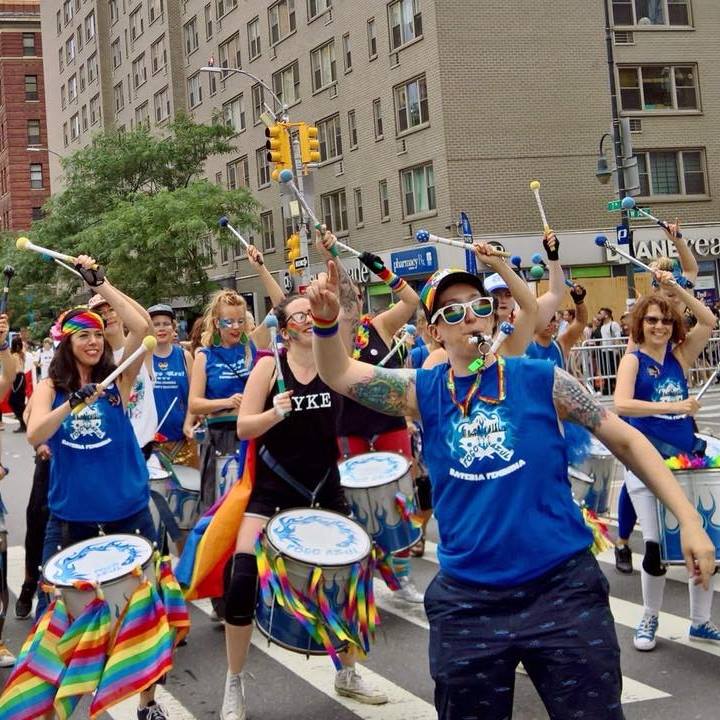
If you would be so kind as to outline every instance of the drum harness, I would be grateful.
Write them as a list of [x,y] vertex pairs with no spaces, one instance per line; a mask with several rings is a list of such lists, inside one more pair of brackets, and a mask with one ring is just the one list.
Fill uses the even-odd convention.
[[312,492],[294,478],[272,455],[264,445],[259,454],[260,459],[264,462],[267,467],[297,492],[307,499],[310,503],[310,507],[315,506],[317,495],[323,487],[330,476],[332,468],[328,468],[323,477]]

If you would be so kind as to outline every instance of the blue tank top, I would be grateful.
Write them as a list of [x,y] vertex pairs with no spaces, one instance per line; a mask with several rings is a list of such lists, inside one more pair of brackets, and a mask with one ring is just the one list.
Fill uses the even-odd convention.
[[[129,419],[125,413],[117,386],[112,385],[103,397],[77,415],[71,414],[66,417],[60,427],[47,442],[51,450],[50,477],[48,502],[51,513],[64,520],[78,522],[107,522],[129,517],[147,508],[149,500],[148,471]],[[67,401],[67,394],[58,392],[53,403],[53,410]]]
[[183,426],[187,409],[189,388],[189,384],[183,348],[173,345],[169,356],[163,357],[153,356],[153,367],[155,376],[154,395],[158,419],[158,423],[162,420],[168,410],[173,405],[158,431],[170,441],[178,441],[183,439]]
[[[639,349],[632,353],[638,360],[638,369],[635,384],[634,399],[659,403],[680,401],[688,398],[688,387],[684,372],[682,367],[672,352],[672,347],[668,343],[663,363],[659,363]],[[659,404],[657,416],[627,417],[627,422],[644,434],[658,439],[680,450],[691,453],[695,444],[694,427],[692,417],[664,414]]]
[[525,352],[525,356],[532,359],[542,360],[546,360],[550,362],[555,366],[565,370],[564,358],[561,347],[553,338],[549,346],[545,346],[533,340],[529,344]]
[[255,358],[256,348],[251,341],[249,351],[245,344],[241,344],[228,348],[217,346],[203,348],[199,349],[206,357],[206,386],[205,395],[206,399],[223,399],[244,391],[248,376]]
[[[592,537],[572,496],[568,478],[567,450],[553,402],[554,368],[549,364],[519,357],[504,360],[505,401],[495,404],[489,401],[498,397],[500,372],[498,362],[483,372],[480,387],[465,418],[452,402],[447,385],[449,365],[417,371],[416,394],[425,434],[423,450],[431,481],[434,513],[438,522],[440,538],[438,557],[442,570],[462,581],[506,588],[533,580],[592,544]],[[456,378],[456,396],[461,402],[473,382],[474,376]]]

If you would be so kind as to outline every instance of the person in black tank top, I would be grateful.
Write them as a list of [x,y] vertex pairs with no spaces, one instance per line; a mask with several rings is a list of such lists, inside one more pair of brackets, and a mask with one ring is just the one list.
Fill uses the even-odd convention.
[[[226,644],[228,665],[224,697],[220,715],[224,720],[243,720],[246,716],[243,680],[243,673],[251,638],[257,591],[257,565],[254,552],[256,538],[271,516],[278,511],[294,507],[315,505],[348,515],[350,511],[339,481],[335,428],[342,401],[318,376],[312,352],[312,322],[309,312],[310,302],[302,296],[290,296],[275,308],[279,329],[288,353],[280,359],[287,390],[278,394],[274,357],[258,358],[248,380],[238,415],[237,429],[239,438],[255,438],[256,474],[253,490],[238,533],[230,580],[225,597]],[[338,672],[335,682],[336,691],[365,703],[376,704],[388,702],[385,696],[367,686],[354,669],[353,658],[348,654],[341,654],[344,668]]]

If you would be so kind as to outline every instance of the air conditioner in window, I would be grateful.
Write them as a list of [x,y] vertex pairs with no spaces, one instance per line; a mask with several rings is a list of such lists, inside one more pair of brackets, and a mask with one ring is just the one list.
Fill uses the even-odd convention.
[[403,154],[407,152],[406,140],[405,139],[401,139],[397,141],[397,155],[399,155]]
[[333,84],[330,88],[328,93],[330,98],[334,98],[337,97],[338,92],[337,88],[337,84]]
[[616,31],[613,33],[614,39],[614,45],[634,45],[634,33],[629,31]]
[[630,128],[631,133],[642,133],[642,123],[641,119],[635,118],[631,118],[629,122]]
[[391,53],[390,58],[390,66],[391,68],[395,68],[399,67],[400,63],[400,56],[398,52],[394,52],[396,53]]
[[344,164],[342,160],[341,160],[336,163],[335,168],[336,171],[335,174],[336,177],[342,176],[344,173]]

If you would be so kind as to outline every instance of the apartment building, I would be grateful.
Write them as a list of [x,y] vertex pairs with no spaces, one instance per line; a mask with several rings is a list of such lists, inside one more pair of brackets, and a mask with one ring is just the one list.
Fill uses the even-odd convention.
[[[376,251],[412,281],[426,277],[435,267],[464,262],[462,250],[418,247],[413,236],[420,227],[440,235],[453,234],[460,210],[470,215],[475,235],[489,235],[527,260],[540,246],[541,223],[527,183],[538,177],[551,223],[564,234],[563,254],[573,274],[622,299],[624,264],[609,260],[591,239],[599,228],[614,232],[618,217],[605,209],[615,192],[594,179],[599,141],[611,124],[603,4],[558,0],[550,4],[482,3],[471,0],[277,0],[273,2],[203,0],[66,0],[42,5],[43,36],[57,62],[46,62],[47,104],[60,114],[49,138],[50,147],[64,153],[88,141],[94,128],[90,107],[95,96],[97,126],[131,127],[143,121],[159,129],[181,107],[204,123],[219,117],[237,130],[236,153],[207,162],[206,177],[230,187],[248,186],[262,206],[261,229],[250,237],[265,252],[270,269],[284,274],[284,242],[294,226],[289,200],[281,197],[265,158],[263,111],[275,101],[252,77],[232,72],[223,75],[202,70],[212,58],[216,67],[240,69],[263,80],[286,107],[291,120],[309,122],[318,126],[322,160],[311,176],[315,210],[347,244]],[[608,0],[621,114],[630,117],[641,174],[640,202],[661,216],[680,217],[703,264],[704,283],[718,287],[715,257],[720,257],[720,205],[715,168],[720,167],[720,138],[714,130],[720,90],[714,82],[720,5],[713,0]],[[262,307],[264,299],[240,248],[218,251],[210,274],[223,284],[244,290]],[[643,222],[636,222],[636,240],[655,253],[657,232]],[[380,305],[387,300],[365,271],[349,261],[354,273]],[[87,23],[92,15],[94,37],[88,47]],[[306,277],[320,266],[313,252]],[[89,78],[90,57],[95,54],[92,90]],[[76,41],[82,27],[85,49]]]
[[0,229],[14,231],[28,230],[33,220],[41,217],[42,207],[49,194],[49,184],[46,145],[46,126],[42,50],[40,27],[40,9],[38,1],[16,0],[12,2],[0,2]]

